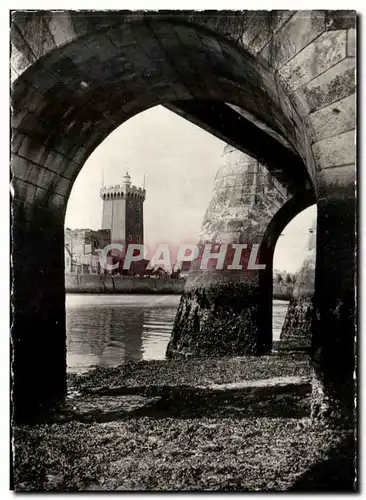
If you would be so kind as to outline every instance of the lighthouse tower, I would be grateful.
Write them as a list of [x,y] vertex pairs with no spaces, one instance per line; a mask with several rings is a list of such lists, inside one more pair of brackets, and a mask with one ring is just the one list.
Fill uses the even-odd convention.
[[127,171],[122,184],[101,188],[100,195],[103,201],[102,229],[110,229],[111,233],[111,243],[119,243],[125,246],[131,243],[143,244],[143,206],[146,196],[146,190],[135,186],[131,184],[131,177]]

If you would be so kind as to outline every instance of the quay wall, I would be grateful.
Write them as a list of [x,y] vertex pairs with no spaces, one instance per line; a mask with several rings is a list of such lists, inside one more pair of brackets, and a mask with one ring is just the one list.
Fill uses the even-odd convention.
[[143,278],[124,276],[109,276],[94,274],[71,274],[65,273],[65,289],[66,293],[105,293],[136,294],[140,293],[153,294],[182,294],[185,284],[185,279],[167,279]]
[[[92,293],[149,294],[182,294],[186,283],[186,279],[163,279],[113,276],[109,276],[94,274],[77,274],[65,273],[65,289],[66,293]],[[273,299],[291,300],[292,292],[292,287],[285,285],[273,285]]]

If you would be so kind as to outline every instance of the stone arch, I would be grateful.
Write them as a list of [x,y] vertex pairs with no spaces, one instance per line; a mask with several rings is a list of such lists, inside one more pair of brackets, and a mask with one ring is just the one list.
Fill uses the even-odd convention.
[[263,343],[272,347],[273,331],[272,317],[273,299],[273,260],[275,248],[279,237],[282,232],[292,219],[294,219],[297,215],[310,206],[317,202],[314,190],[307,190],[292,197],[281,207],[272,219],[265,232],[260,247],[260,257],[266,264],[266,268],[261,272],[260,277],[259,286],[263,308],[261,331],[263,332]]
[[316,255],[316,218],[309,229],[309,233],[307,245],[307,249],[304,254],[302,264],[297,274],[285,319],[282,328],[280,339],[286,349],[310,349],[312,340],[312,329],[315,275]]
[[[193,356],[204,357],[256,355],[270,353],[272,346],[272,281],[273,253],[278,237],[287,223],[309,204],[314,203],[315,197],[314,189],[303,191],[292,197],[277,181],[273,181],[268,171],[253,158],[243,154],[226,144],[222,157],[223,164],[217,171],[211,200],[208,206],[201,228],[200,245],[210,244],[211,252],[220,250],[216,247],[224,243],[228,244],[223,271],[217,270],[215,261],[203,270],[199,258],[193,263],[179,307],[167,353],[169,357]],[[232,249],[242,245],[240,267],[230,268],[234,255]],[[261,266],[253,266],[251,256],[255,246],[259,247],[257,261]],[[222,334],[217,336],[218,329]]]
[[[288,16],[285,20],[274,14],[277,26],[269,23],[269,31],[262,37],[263,25],[259,13],[251,14],[255,36],[248,37],[247,13],[223,24],[212,17],[196,23],[188,16],[168,16],[164,19],[140,13],[133,16],[95,13],[83,21],[81,13],[69,13],[65,16],[24,13],[14,14],[12,38],[13,46],[12,61],[15,77],[12,90],[12,130],[13,240],[14,319],[13,332],[15,400],[29,407],[52,396],[63,394],[65,389],[65,341],[63,263],[63,222],[68,197],[76,177],[89,155],[117,126],[144,109],[159,104],[163,104],[267,164],[273,173],[287,185],[294,195],[315,185],[319,206],[318,237],[323,246],[317,263],[319,338],[331,358],[334,351],[331,338],[324,338],[326,323],[337,324],[337,312],[353,293],[354,241],[354,153],[352,109],[355,25],[351,15],[345,20],[334,18],[324,10],[303,39],[298,39],[297,30],[288,28],[301,20],[301,13]],[[336,251],[328,258],[328,248],[338,248],[345,253],[346,271],[335,276],[330,267],[336,262]],[[327,125],[336,113],[346,117],[333,127]],[[342,231],[331,237],[331,223],[342,227]],[[332,277],[332,291],[324,290],[327,275]],[[318,48],[320,56],[310,65],[309,58]],[[37,339],[29,334],[30,324],[37,333]],[[333,84],[336,79],[339,84],[335,93]],[[295,46],[298,53],[288,54]],[[50,363],[44,367],[46,357]]]
[[[64,11],[60,12],[12,12],[11,53],[12,82],[47,55],[62,49],[67,45],[79,39],[87,39],[90,35],[102,33],[121,25],[129,25],[134,22],[145,23],[159,19],[168,23],[179,21],[190,24],[193,29],[202,27],[235,43],[236,47],[243,48],[250,55],[251,63],[256,59],[261,64],[267,65],[271,71],[265,77],[265,82],[270,84],[271,94],[278,94],[283,108],[287,110],[297,136],[301,135],[303,126],[308,130],[303,152],[309,165],[313,151],[317,163],[323,168],[354,163],[353,136],[351,131],[355,129],[355,99],[356,11],[239,11],[233,15],[226,12],[182,12],[173,11],[166,13],[118,11],[110,12],[88,12],[87,18],[83,12]],[[197,47],[195,33],[191,33],[183,39],[187,46]],[[201,43],[214,49],[216,43],[205,36],[200,36]],[[137,39],[129,31],[129,41],[137,42],[138,47],[141,36]],[[336,127],[328,126],[336,121],[328,120],[338,115]],[[330,147],[334,152],[330,159],[327,152]],[[224,57],[233,57],[226,50]],[[342,140],[334,140],[340,135]]]
[[[154,21],[126,23],[87,35],[52,51],[26,70],[15,82],[12,94],[13,106],[13,166],[15,193],[27,190],[29,203],[41,195],[52,183],[58,188],[49,201],[60,210],[65,209],[61,197],[67,198],[74,180],[88,156],[116,127],[135,114],[156,104],[196,100],[230,102],[257,116],[262,126],[272,129],[278,139],[301,152],[305,149],[304,129],[296,134],[290,113],[296,114],[295,108],[282,109],[276,83],[268,70],[258,65],[241,49],[234,46],[232,42],[205,29],[177,21],[162,22]],[[199,50],[190,51],[193,37],[195,41],[200,40]],[[32,183],[35,189],[31,190],[23,185]],[[132,40],[136,42],[138,49],[131,45]]]

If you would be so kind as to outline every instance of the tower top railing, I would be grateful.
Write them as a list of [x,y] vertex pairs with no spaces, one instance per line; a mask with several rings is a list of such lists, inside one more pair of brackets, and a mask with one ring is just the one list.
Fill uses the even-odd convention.
[[109,197],[114,198],[124,198],[124,197],[128,198],[133,196],[138,198],[142,201],[144,201],[146,197],[146,190],[141,188],[134,185],[117,185],[107,186],[102,187],[100,191],[100,195],[103,200]]

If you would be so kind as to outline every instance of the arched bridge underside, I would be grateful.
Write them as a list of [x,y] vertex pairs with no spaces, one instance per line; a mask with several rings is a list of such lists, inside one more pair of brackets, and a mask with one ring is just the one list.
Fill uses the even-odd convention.
[[89,155],[117,127],[136,114],[154,105],[161,104],[257,159],[298,199],[314,192],[318,207],[318,238],[313,335],[314,352],[326,379],[352,380],[354,314],[355,110],[355,14],[351,12],[243,11],[228,15],[224,13],[193,15],[189,13],[67,12],[14,13],[12,21],[12,158],[13,216],[12,239],[13,265],[13,309],[14,401],[19,414],[32,412],[38,404],[64,395],[66,383],[65,319],[63,233],[66,205],[73,183]]

